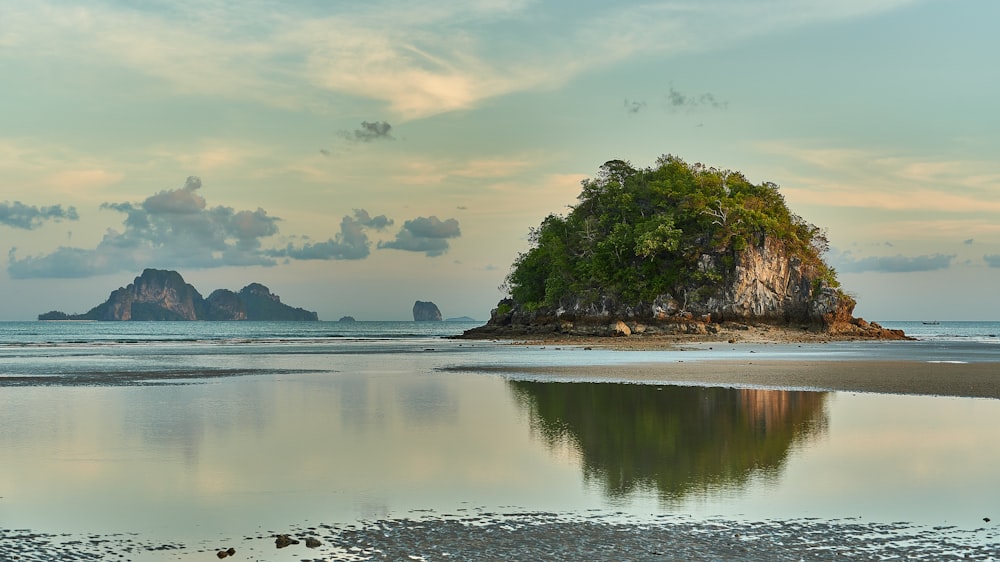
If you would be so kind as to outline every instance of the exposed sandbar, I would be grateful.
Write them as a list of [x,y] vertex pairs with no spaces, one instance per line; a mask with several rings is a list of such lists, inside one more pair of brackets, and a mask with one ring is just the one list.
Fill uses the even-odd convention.
[[803,389],[893,394],[989,398],[1000,399],[1000,363],[934,363],[914,361],[854,360],[721,360],[711,360],[580,366],[519,366],[473,367],[474,371],[529,375],[550,380],[586,380],[627,381],[702,386],[724,386],[787,389]]

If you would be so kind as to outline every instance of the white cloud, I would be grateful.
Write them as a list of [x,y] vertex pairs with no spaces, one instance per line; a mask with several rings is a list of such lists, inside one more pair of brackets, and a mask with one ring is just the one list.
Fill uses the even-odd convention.
[[1000,168],[994,161],[952,160],[938,160],[912,156],[889,154],[874,150],[831,148],[812,148],[801,144],[779,143],[763,143],[757,146],[763,151],[783,157],[790,167],[781,174],[782,192],[799,204],[833,207],[851,207],[897,211],[918,211],[980,214],[1000,212]]
[[218,0],[164,5],[157,10],[54,2],[23,3],[5,12],[6,27],[0,38],[10,50],[45,57],[72,58],[82,65],[117,65],[159,80],[175,94],[204,95],[260,102],[280,107],[326,111],[330,106],[329,92],[381,101],[398,117],[405,120],[474,107],[487,99],[513,92],[552,88],[595,68],[610,65],[635,54],[674,53],[720,48],[750,37],[821,22],[865,16],[897,8],[916,0],[822,2],[799,0],[693,2],[685,0],[609,5],[577,10],[562,4],[492,1],[446,3],[390,1],[371,4],[317,5],[258,1],[241,3]]

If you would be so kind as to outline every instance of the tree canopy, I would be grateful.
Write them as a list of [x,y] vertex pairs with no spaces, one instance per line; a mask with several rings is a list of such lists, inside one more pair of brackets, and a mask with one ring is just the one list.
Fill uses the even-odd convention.
[[[712,290],[734,269],[738,252],[768,236],[781,240],[789,254],[815,266],[825,284],[838,288],[835,273],[821,258],[828,247],[825,232],[789,211],[775,183],[752,184],[739,172],[687,163],[677,157],[667,154],[657,159],[654,166],[636,169],[628,161],[612,160],[604,164],[595,178],[584,180],[577,204],[564,216],[550,215],[530,231],[531,248],[517,257],[504,284],[514,302],[526,308],[557,307],[565,299],[592,301],[608,297],[628,302],[648,301],[663,295],[677,296],[692,285]],[[721,259],[723,270],[697,267],[705,253]]]

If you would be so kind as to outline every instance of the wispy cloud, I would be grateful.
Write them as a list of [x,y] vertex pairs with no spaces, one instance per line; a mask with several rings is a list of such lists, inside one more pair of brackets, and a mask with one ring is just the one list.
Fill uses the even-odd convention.
[[624,102],[624,108],[627,114],[636,114],[640,112],[646,108],[647,104],[645,101],[640,101],[625,99]]
[[783,157],[789,164],[782,174],[782,190],[800,204],[892,210],[924,210],[936,213],[969,213],[976,214],[1000,212],[1000,200],[995,196],[1000,189],[1000,169],[993,161],[955,160],[934,160],[869,150],[814,146],[806,142],[795,143],[759,143],[761,151]]
[[64,209],[61,205],[56,205],[39,207],[26,205],[19,201],[9,202],[9,201],[0,202],[0,225],[27,230],[35,229],[48,221],[75,220],[79,218],[76,209],[71,206]]
[[678,111],[683,110],[689,112],[693,112],[702,109],[726,109],[729,102],[718,100],[714,94],[707,92],[696,94],[685,94],[671,87],[665,97],[668,107],[673,110]]
[[831,256],[829,260],[836,270],[846,273],[876,272],[897,273],[928,271],[946,269],[950,267],[956,255],[933,254],[929,255],[907,256],[898,254],[893,256],[871,256],[856,258],[849,251]]
[[[153,5],[33,2],[5,8],[5,30],[0,39],[6,50],[77,61],[81,67],[115,65],[158,81],[175,93],[257,101],[281,107],[322,111],[330,107],[330,92],[385,102],[388,109],[404,120],[474,107],[484,100],[513,92],[551,88],[597,68],[611,65],[637,53],[678,53],[723,47],[751,37],[820,22],[861,17],[897,8],[917,0],[849,0],[823,4],[808,0],[779,0],[763,3],[723,0],[710,5],[682,0],[567,11],[561,5],[503,0],[453,3],[387,1],[374,4],[284,3],[265,1],[235,4],[224,0]],[[518,37],[517,41],[505,41],[498,51],[488,39],[494,37]],[[553,23],[540,32],[539,22]]]
[[376,122],[362,121],[360,128],[350,131],[341,131],[339,135],[348,140],[358,142],[369,142],[381,140],[395,140],[392,134],[392,125],[385,121],[374,121]]

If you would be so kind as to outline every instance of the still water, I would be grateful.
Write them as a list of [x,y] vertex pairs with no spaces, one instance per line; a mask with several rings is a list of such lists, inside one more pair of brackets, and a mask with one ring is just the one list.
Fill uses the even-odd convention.
[[479,510],[500,510],[614,514],[641,519],[666,514],[758,520],[816,517],[976,528],[984,517],[1000,518],[1000,400],[605,383],[520,380],[450,369],[468,364],[578,364],[622,361],[615,352],[529,347],[438,339],[441,326],[420,333],[411,326],[367,335],[335,333],[313,325],[305,335],[287,327],[196,327],[195,335],[159,326],[138,334],[86,334],[86,326],[56,328],[74,333],[13,335],[0,345],[0,528],[59,533],[131,533],[160,540],[196,540],[282,528],[291,524],[347,522]]

